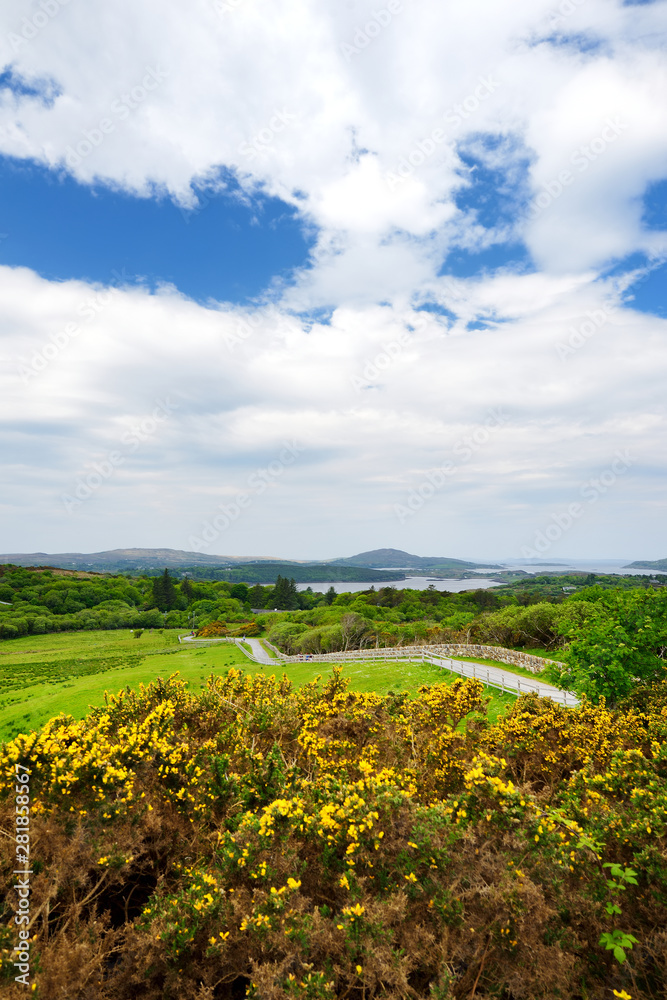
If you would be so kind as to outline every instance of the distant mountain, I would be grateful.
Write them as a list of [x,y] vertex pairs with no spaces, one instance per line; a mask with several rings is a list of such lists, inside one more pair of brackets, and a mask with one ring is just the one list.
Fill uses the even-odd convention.
[[0,554],[0,564],[45,567],[94,572],[156,575],[168,567],[177,576],[187,571],[194,577],[247,582],[273,582],[278,574],[293,578],[298,582],[349,581],[385,582],[405,579],[405,572],[427,575],[459,577],[479,568],[501,569],[501,567],[485,565],[444,557],[421,557],[391,548],[373,550],[347,558],[324,561],[293,561],[262,557],[224,556],[170,549],[127,548],[91,553],[20,553]]
[[51,554],[40,552],[27,554],[17,553],[0,555],[0,563],[24,566],[51,566],[66,569],[94,570],[103,572],[148,571],[158,569],[194,566],[232,566],[244,561],[241,557],[220,556],[169,549],[128,548],[91,553],[63,553]]
[[628,565],[623,567],[625,569],[635,568],[640,569],[650,569],[662,572],[667,572],[667,558],[666,558],[654,561],[635,561]]
[[402,572],[384,572],[372,567],[358,567],[333,563],[298,562],[262,557],[251,558],[222,556],[169,549],[119,549],[94,553],[24,553],[0,554],[0,564],[39,567],[51,567],[60,569],[112,573],[156,575],[168,567],[177,577],[186,572],[194,578],[226,580],[232,582],[272,584],[279,574],[303,583],[358,581],[385,583],[406,578]]
[[390,548],[383,548],[360,553],[351,557],[333,560],[338,565],[348,565],[360,567],[409,569],[429,573],[446,573],[451,571],[458,572],[482,568],[501,569],[498,565],[481,564],[447,557],[420,557],[401,550]]

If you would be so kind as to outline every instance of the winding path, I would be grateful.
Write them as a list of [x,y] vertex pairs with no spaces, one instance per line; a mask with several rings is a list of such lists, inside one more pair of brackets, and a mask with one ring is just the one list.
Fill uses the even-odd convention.
[[270,656],[265,649],[259,639],[248,637],[244,640],[246,645],[250,645],[252,652],[250,656],[245,648],[242,641],[236,639],[236,643],[245,655],[257,662],[261,664],[270,665],[275,665],[277,659]]
[[316,655],[303,655],[291,656],[281,653],[274,658],[269,655],[259,639],[248,637],[244,640],[236,638],[200,639],[190,636],[179,637],[179,642],[200,646],[205,646],[234,642],[248,658],[259,664],[277,667],[281,663],[309,662],[318,663],[340,663],[360,661],[395,661],[400,659],[412,662],[430,663],[464,677],[477,679],[500,690],[518,694],[536,693],[566,707],[575,707],[580,703],[573,693],[561,690],[539,679],[529,679],[502,665],[492,666],[476,662],[464,661],[429,653],[427,647],[400,647],[391,649],[367,650]]

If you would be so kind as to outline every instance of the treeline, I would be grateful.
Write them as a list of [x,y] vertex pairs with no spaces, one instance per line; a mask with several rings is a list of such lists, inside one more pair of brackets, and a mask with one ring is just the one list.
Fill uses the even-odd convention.
[[[542,602],[525,606],[509,602],[497,610],[482,610],[488,601],[488,590],[449,596],[430,591],[412,592],[381,594],[337,595],[331,606],[285,614],[269,623],[268,639],[288,654],[312,654],[425,643],[475,643],[530,650],[564,662],[565,666],[549,668],[553,682],[596,700],[603,696],[612,704],[629,693],[637,680],[662,680],[667,660],[667,589],[611,590],[589,586],[559,603]],[[510,594],[496,598],[511,602]]]
[[224,581],[194,581],[187,577],[177,582],[167,569],[158,577],[132,577],[96,574],[88,576],[71,571],[1,565],[0,570],[0,639],[63,631],[168,627],[175,628],[198,627],[213,621],[239,622],[251,617],[251,607],[272,609],[309,608],[332,599],[332,595],[316,595],[310,589],[303,594],[298,593],[294,581],[279,577],[273,586],[256,585],[253,589],[245,583],[230,584]]
[[418,642],[489,642],[493,644],[549,649],[558,647],[560,640],[555,628],[560,605],[546,603],[519,605],[517,596],[488,590],[465,591],[455,594],[438,591],[432,586],[422,591],[385,588],[349,594],[330,593],[312,609],[291,612],[268,623],[270,640],[287,653],[307,653],[334,652],[360,648],[408,645]]
[[95,575],[92,579],[73,573],[43,569],[36,570],[4,565],[0,570],[0,639],[62,631],[131,628],[186,627],[190,622],[205,618],[209,611],[232,620],[242,620],[244,616],[244,600],[248,591],[247,586],[236,587],[225,583],[200,585],[191,584],[187,579],[176,585],[167,571],[158,578]]
[[204,566],[189,567],[171,571],[180,576],[187,576],[193,579],[218,580],[232,583],[236,582],[268,584],[272,584],[277,575],[284,575],[294,579],[298,583],[315,583],[325,580],[341,582],[351,582],[355,581],[379,583],[405,579],[405,573],[397,570],[385,571],[370,568],[332,564],[314,564],[306,565],[290,562],[281,563],[267,560],[255,563],[244,563],[238,566],[219,568]]
[[500,574],[498,579],[504,579],[508,581],[503,590],[516,595],[520,603],[533,603],[543,600],[562,602],[572,590],[578,590],[583,587],[596,586],[606,589],[623,589],[648,588],[667,586],[667,575],[650,576],[645,574],[625,575],[603,574],[574,572],[567,574],[546,574],[522,576],[520,580],[511,580],[507,574]]

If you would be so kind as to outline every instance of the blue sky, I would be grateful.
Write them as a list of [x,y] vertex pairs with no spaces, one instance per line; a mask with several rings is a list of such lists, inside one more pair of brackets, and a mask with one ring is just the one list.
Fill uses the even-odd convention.
[[101,185],[82,185],[63,171],[49,171],[33,163],[5,157],[0,162],[0,224],[6,236],[0,245],[0,260],[4,265],[29,267],[50,280],[80,279],[105,284],[120,280],[154,287],[160,283],[174,284],[182,293],[198,301],[213,299],[244,303],[261,295],[274,278],[285,276],[308,257],[308,243],[304,225],[292,207],[275,198],[243,196],[232,175],[227,180],[227,191],[202,190],[198,194],[198,204],[192,208],[177,206],[170,197],[139,197]]
[[[101,185],[82,185],[63,171],[49,171],[34,162],[5,157],[0,160],[1,264],[28,267],[52,281],[76,278],[99,284],[139,284],[154,289],[161,284],[172,284],[190,298],[203,303],[210,299],[247,305],[262,298],[273,282],[289,281],[293,269],[307,265],[315,233],[294,206],[258,192],[244,193],[233,174],[224,177],[225,190],[202,186],[193,190],[197,201],[190,207],[176,204],[169,196],[139,197]],[[471,183],[454,198],[458,209],[472,214],[489,233],[508,224],[519,203],[521,191],[511,188],[502,171],[490,170],[463,153],[461,160]],[[505,270],[527,272],[536,270],[528,249],[521,241],[501,238],[483,251],[452,247],[444,256],[439,275],[469,278]],[[629,273],[637,267],[650,267],[627,291],[635,310],[667,316],[667,270],[644,255],[634,254],[614,263],[613,273]],[[647,230],[662,231],[667,224],[667,182],[652,183],[643,198],[642,221]]]
[[393,6],[381,15],[368,0],[334,3],[203,0],[166,14],[157,0],[40,7],[8,0],[0,14],[0,339],[4,481],[1,551],[89,551],[128,546],[164,546],[225,554],[320,558],[383,546],[469,558],[658,558],[665,555],[664,383],[667,376],[667,86],[664,70],[666,0],[631,5],[616,1],[476,0],[453,15],[449,5]]

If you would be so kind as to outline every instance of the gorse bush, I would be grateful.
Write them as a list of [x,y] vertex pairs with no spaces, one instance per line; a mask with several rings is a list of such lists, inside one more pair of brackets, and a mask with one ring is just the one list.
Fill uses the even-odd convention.
[[[667,683],[638,688],[618,712],[586,702],[576,712],[533,697],[522,697],[496,725],[487,722],[482,684],[472,681],[423,687],[417,695],[352,693],[339,673],[293,691],[288,681],[231,670],[194,697],[177,677],[113,697],[81,723],[63,716],[4,745],[0,761],[4,830],[13,829],[16,762],[31,769],[32,968],[39,1000],[211,999],[249,996],[269,1000],[293,998],[566,998],[594,1000],[626,995],[636,1000],[662,997],[667,976]],[[24,996],[11,962],[12,930],[4,931],[2,996]],[[11,886],[16,844],[7,836],[0,843],[5,886]],[[11,888],[5,899],[5,928],[17,901]]]
[[239,637],[247,635],[252,636],[259,634],[260,629],[255,620],[243,621],[229,626],[225,623],[220,621],[212,621],[196,631],[196,636],[200,638],[219,638],[227,636],[234,637]]

